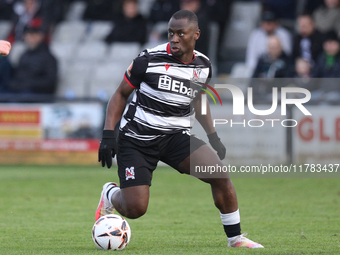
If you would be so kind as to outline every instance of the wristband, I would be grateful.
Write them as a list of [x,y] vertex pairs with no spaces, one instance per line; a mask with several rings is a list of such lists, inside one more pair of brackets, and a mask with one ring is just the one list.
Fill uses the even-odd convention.
[[114,130],[103,130],[102,137],[103,138],[115,138],[115,135]]
[[209,140],[210,141],[219,140],[219,138],[217,134],[217,132],[213,132],[215,133],[212,133],[208,135],[207,136]]

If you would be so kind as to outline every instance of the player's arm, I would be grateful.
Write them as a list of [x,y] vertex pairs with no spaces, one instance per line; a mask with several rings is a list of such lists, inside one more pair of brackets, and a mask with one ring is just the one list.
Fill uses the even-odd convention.
[[6,56],[10,53],[11,47],[11,46],[10,42],[2,40],[0,40],[0,53],[2,56]]
[[112,159],[117,152],[118,148],[116,137],[114,131],[116,125],[121,118],[126,106],[129,95],[133,92],[134,88],[130,86],[128,82],[124,78],[120,85],[110,99],[108,103],[106,116],[104,128],[101,142],[98,154],[98,162],[102,162],[102,167],[105,167],[105,164],[109,169],[112,165]]
[[104,130],[114,130],[115,127],[118,122],[121,118],[126,106],[128,98],[135,88],[131,87],[125,79],[123,79],[120,85],[110,99],[107,108],[106,118],[104,128]]
[[221,143],[220,139],[217,134],[213,125],[210,109],[209,103],[207,101],[206,106],[206,114],[202,116],[202,108],[201,104],[202,104],[201,96],[197,96],[194,100],[195,117],[201,125],[205,131],[209,139],[209,141],[212,147],[216,150],[218,155],[221,160],[225,158],[226,150],[225,146]]
[[101,162],[103,167],[107,166],[109,169],[112,165],[112,159],[118,151],[118,147],[114,130],[117,124],[121,118],[125,109],[127,102],[128,98],[134,89],[138,89],[141,83],[144,78],[145,72],[148,65],[148,58],[147,51],[143,51],[137,58],[135,58],[126,71],[124,75],[124,78],[119,86],[115,92],[110,99],[108,104],[104,128],[98,156],[98,161]]

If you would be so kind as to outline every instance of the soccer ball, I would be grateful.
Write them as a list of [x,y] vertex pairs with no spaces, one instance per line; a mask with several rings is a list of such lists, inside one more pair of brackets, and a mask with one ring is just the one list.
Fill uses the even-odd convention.
[[95,222],[92,231],[92,237],[94,242],[99,249],[106,250],[121,250],[125,248],[129,242],[131,237],[131,231],[130,227],[128,223],[125,219],[118,215],[114,214],[109,214],[101,217]]

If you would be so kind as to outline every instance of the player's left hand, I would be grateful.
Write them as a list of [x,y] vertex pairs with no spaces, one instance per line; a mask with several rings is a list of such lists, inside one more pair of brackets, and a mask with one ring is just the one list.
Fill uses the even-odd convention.
[[213,133],[208,135],[209,141],[209,142],[213,148],[217,151],[217,155],[219,156],[220,160],[223,160],[225,157],[226,153],[226,149],[224,145],[222,143],[216,132]]

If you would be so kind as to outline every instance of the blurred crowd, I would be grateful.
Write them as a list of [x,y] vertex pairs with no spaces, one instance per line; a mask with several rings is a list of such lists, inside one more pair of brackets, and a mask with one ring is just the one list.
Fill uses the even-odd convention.
[[[289,0],[249,0],[244,2],[261,2],[262,10],[258,26],[250,33],[244,61],[246,67],[251,75],[245,78],[302,78],[304,86],[312,91],[312,97],[318,100],[324,98],[340,99],[340,85],[334,82],[307,83],[312,78],[340,78],[340,0],[311,0],[307,1]],[[7,57],[0,56],[0,94],[26,94],[55,95],[58,84],[58,58],[52,54],[49,48],[56,28],[65,18],[74,0],[0,0],[0,21],[11,21],[11,28],[5,39],[13,43],[23,41],[27,49],[22,53],[16,66],[11,65]],[[98,21],[112,22],[114,26],[102,39],[105,43],[110,44],[117,42],[136,42],[145,47],[151,47],[167,41],[166,24],[173,13],[180,9],[191,10],[197,14],[202,35],[197,42],[196,49],[211,57],[209,49],[211,31],[210,24],[214,23],[218,25],[218,29],[216,49],[217,56],[216,67],[228,56],[223,57],[219,55],[222,49],[233,2],[238,0],[156,0],[150,1],[149,10],[146,15],[141,13],[139,7],[142,1],[134,0],[83,0],[85,7],[81,19],[87,22]]]

